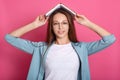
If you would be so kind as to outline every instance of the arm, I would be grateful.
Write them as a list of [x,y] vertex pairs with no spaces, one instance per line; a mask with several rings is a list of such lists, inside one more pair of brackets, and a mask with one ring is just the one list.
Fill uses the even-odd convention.
[[77,15],[76,14],[75,19],[78,23],[83,25],[87,27],[98,34],[100,36],[101,36],[102,39],[97,41],[90,42],[86,42],[83,44],[85,44],[88,51],[88,55],[90,55],[103,49],[109,46],[113,43],[114,43],[115,39],[115,36],[110,33],[104,29],[92,22],[88,20],[85,16],[81,15]]
[[[43,16],[38,16],[35,21],[29,24],[18,29],[14,31],[9,34],[6,35],[5,38],[7,42],[16,47],[24,51],[32,54],[34,50],[35,46],[34,45],[38,43],[35,42],[31,42],[31,41],[19,38],[20,37],[26,33],[39,27],[40,26],[44,25],[46,22],[48,18],[44,19],[46,18]],[[38,44],[44,44],[42,42]]]
[[16,37],[20,37],[26,33],[39,27],[45,24],[46,23],[48,18],[45,18],[45,17],[41,15],[42,16],[39,16],[35,19],[36,20],[31,23],[20,28],[10,33],[10,35]]
[[106,48],[114,43],[116,39],[114,35],[112,35],[114,34],[102,37],[102,39],[96,41],[88,42],[84,42],[88,51],[88,55],[90,55],[97,52],[102,50]]
[[75,17],[75,19],[78,23],[83,25],[87,27],[98,34],[98,35],[102,37],[110,35],[112,33],[110,33],[101,27],[87,19],[85,16],[77,14]]

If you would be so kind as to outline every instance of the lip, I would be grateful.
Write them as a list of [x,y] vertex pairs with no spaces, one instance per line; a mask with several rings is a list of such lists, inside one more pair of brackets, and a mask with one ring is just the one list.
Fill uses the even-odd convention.
[[62,34],[66,31],[58,31],[58,34]]

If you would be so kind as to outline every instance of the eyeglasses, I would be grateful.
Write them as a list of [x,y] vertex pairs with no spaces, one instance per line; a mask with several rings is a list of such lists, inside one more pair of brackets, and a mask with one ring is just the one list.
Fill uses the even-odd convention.
[[68,22],[64,21],[60,23],[58,22],[53,22],[53,26],[60,26],[60,25],[64,26],[70,24]]

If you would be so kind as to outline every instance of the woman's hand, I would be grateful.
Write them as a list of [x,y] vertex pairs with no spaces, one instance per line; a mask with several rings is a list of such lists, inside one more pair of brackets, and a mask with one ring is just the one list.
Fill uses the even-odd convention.
[[87,19],[84,15],[80,15],[78,13],[75,17],[75,20],[80,24],[86,26],[90,29],[95,32],[102,37],[106,36],[111,34],[111,33],[101,27]]
[[49,18],[42,15],[38,16],[35,20],[34,22],[33,20],[33,22],[21,27],[14,31],[9,34],[16,37],[20,37],[26,33],[39,27],[43,25],[47,22],[48,19]]
[[75,16],[75,20],[80,24],[85,26],[89,26],[92,22],[89,20],[83,15],[76,14],[78,15]]
[[41,15],[37,17],[34,22],[33,22],[36,28],[42,26],[47,22],[48,18],[48,17],[43,16],[45,15]]

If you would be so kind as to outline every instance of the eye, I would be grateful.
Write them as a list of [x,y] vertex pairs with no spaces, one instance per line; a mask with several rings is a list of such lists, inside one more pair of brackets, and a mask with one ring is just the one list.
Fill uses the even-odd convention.
[[58,25],[60,23],[53,23],[53,25]]
[[63,22],[63,24],[68,24],[68,22]]

